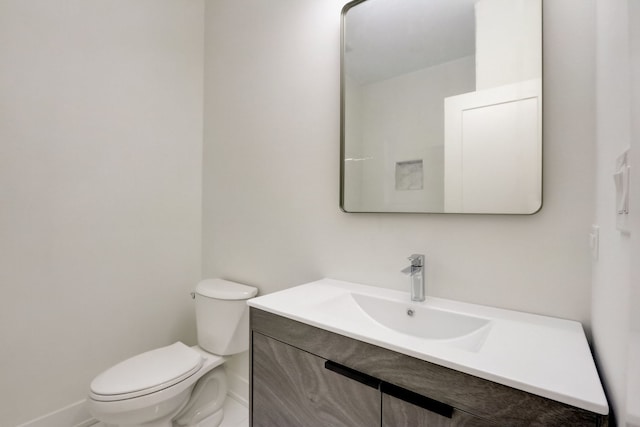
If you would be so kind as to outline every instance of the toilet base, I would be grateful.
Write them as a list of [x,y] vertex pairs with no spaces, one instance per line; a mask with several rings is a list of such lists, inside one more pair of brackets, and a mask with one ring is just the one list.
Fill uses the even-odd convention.
[[[227,388],[226,375],[223,368],[219,367],[211,371],[202,377],[197,383],[191,395],[188,403],[173,420],[175,425],[179,427],[217,427],[223,417],[223,404],[227,397]],[[219,418],[218,424],[213,424],[214,418]],[[207,424],[200,424],[207,420]]]
[[[178,426],[181,427],[219,427],[222,422],[224,418],[224,413],[223,409],[221,409],[214,413],[203,419],[194,425],[184,426]],[[153,424],[146,424],[138,427],[178,427],[177,425],[170,421],[168,425],[165,423],[161,423],[157,425]],[[110,425],[103,422],[99,422],[90,426],[91,427],[121,427],[116,425]]]

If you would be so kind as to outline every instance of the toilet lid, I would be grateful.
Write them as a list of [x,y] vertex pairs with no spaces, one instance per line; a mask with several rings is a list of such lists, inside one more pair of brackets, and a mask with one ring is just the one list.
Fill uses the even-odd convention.
[[151,393],[171,386],[180,382],[189,377],[199,370],[203,363],[203,359],[198,352],[180,342],[171,345],[146,352],[128,359],[116,365],[97,376],[92,382],[90,386],[93,397],[102,400],[118,400],[135,397]]
[[254,287],[217,278],[212,279],[207,279],[203,280],[197,284],[195,291],[197,294],[209,298],[225,300],[246,300],[254,297],[257,293],[258,289]]

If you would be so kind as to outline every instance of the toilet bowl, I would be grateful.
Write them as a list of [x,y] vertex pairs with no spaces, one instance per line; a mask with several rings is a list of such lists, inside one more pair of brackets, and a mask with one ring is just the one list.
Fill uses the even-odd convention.
[[143,353],[121,362],[97,376],[91,383],[88,401],[88,408],[91,414],[108,427],[214,427],[220,424],[224,416],[222,407],[226,397],[227,389],[224,367],[225,357],[247,350],[249,333],[247,301],[258,293],[256,288],[219,279],[209,279],[199,283],[195,291],[198,346],[189,347],[180,342]]

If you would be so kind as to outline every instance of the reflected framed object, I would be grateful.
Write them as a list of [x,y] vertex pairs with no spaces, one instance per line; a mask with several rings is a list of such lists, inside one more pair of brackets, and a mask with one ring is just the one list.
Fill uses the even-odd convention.
[[346,5],[342,12],[341,93],[341,172],[340,207],[347,212],[471,213],[482,214],[533,214],[542,207],[542,0],[356,0]]

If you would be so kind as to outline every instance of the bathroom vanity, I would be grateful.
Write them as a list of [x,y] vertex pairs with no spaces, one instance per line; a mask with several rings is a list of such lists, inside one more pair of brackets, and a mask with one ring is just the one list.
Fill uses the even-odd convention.
[[605,426],[608,422],[608,407],[581,326],[575,322],[432,298],[422,303],[410,302],[407,293],[325,279],[251,300],[251,426],[501,426],[538,425]]

